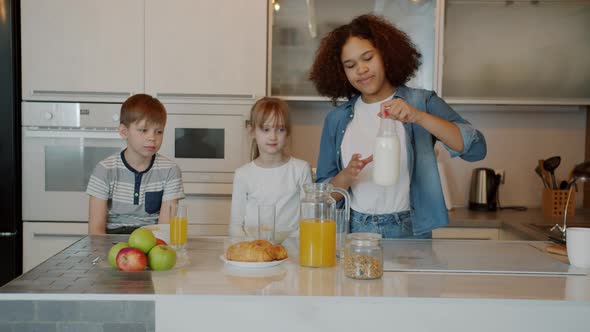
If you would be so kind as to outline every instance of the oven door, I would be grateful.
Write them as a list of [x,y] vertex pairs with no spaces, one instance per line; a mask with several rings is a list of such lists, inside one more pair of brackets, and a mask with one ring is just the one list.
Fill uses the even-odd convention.
[[107,130],[89,130],[29,127],[23,127],[22,134],[22,207],[22,216],[25,221],[37,220],[44,221],[88,221],[88,197],[85,191],[90,176],[98,162],[112,154],[121,151],[125,146],[125,142],[114,128]]
[[231,177],[216,177],[215,173],[233,173],[235,169],[242,165],[247,157],[247,131],[245,127],[244,116],[240,114],[224,115],[184,114],[169,114],[167,121],[161,153],[166,157],[173,158],[182,170],[185,182],[192,182],[189,178],[192,173],[202,174],[202,178],[219,179],[227,179],[231,184]]

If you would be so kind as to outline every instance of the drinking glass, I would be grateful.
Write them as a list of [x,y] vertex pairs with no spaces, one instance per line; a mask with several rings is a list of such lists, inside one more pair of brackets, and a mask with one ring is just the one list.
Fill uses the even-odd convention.
[[170,244],[173,248],[177,250],[186,248],[187,240],[187,230],[188,226],[187,213],[187,208],[184,206],[174,204],[170,206]]
[[346,219],[347,215],[345,209],[335,209],[336,231],[336,256],[340,258],[343,257],[343,252],[344,246],[346,242],[346,237],[349,232],[349,220]]
[[266,240],[274,243],[275,223],[275,215],[276,217],[275,205],[258,205],[258,239]]

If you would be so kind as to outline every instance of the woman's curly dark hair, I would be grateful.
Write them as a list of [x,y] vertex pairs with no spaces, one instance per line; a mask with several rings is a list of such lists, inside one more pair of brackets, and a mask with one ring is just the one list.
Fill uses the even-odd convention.
[[348,24],[338,27],[323,38],[317,51],[310,73],[309,78],[314,84],[320,95],[331,97],[333,102],[342,97],[349,99],[361,93],[351,85],[347,78],[340,58],[343,46],[350,37],[355,36],[370,41],[379,52],[383,60],[387,79],[394,86],[398,86],[407,82],[414,74],[421,63],[421,55],[407,34],[398,29],[384,18],[376,15],[368,14],[356,17]]

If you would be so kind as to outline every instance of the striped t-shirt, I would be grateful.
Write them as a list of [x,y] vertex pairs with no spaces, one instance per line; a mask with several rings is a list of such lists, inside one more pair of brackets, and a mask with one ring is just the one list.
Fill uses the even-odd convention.
[[150,165],[144,172],[138,172],[127,163],[124,157],[124,151],[108,157],[97,164],[89,180],[87,194],[108,202],[107,229],[114,229],[124,226],[140,226],[157,223],[162,201],[184,198],[184,192],[180,169],[174,162],[159,154],[155,154]]

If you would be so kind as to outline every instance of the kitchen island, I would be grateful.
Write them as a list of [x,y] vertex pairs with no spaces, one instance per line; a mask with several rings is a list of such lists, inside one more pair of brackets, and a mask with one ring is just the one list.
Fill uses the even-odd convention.
[[[285,244],[290,254],[289,260],[275,267],[262,269],[242,269],[225,265],[220,258],[229,242],[227,237],[205,237],[191,238],[187,252],[180,253],[177,266],[169,271],[122,273],[109,266],[105,258],[112,243],[127,240],[123,234],[86,237],[0,289],[0,304],[5,306],[33,302],[33,319],[39,318],[41,304],[53,303],[54,307],[65,301],[78,310],[74,320],[101,319],[81,314],[89,301],[109,312],[102,303],[124,302],[128,313],[118,315],[125,322],[136,324],[128,312],[138,312],[133,302],[141,303],[142,310],[155,316],[155,331],[179,331],[205,327],[209,330],[299,331],[304,330],[354,330],[390,327],[413,331],[449,330],[458,331],[496,331],[500,329],[542,331],[587,331],[590,326],[590,278],[587,270],[572,268],[556,259],[546,272],[520,270],[483,272],[479,270],[457,272],[451,267],[462,259],[444,260],[445,252],[454,242],[446,240],[419,241],[389,240],[392,245],[426,244],[438,258],[448,264],[434,264],[437,268],[423,270],[430,264],[419,248],[403,256],[405,263],[399,271],[386,272],[380,280],[356,280],[345,277],[339,266],[328,268],[307,268],[298,266],[296,240],[288,239]],[[546,242],[524,242],[520,242],[539,258],[549,257],[543,250]],[[492,256],[495,245],[506,250],[505,241],[469,241],[473,247],[481,243]],[[61,310],[61,320],[71,319]],[[5,317],[3,323],[16,325]],[[151,330],[150,322],[141,325]],[[527,262],[517,261],[516,266]],[[81,303],[77,308],[73,302]]]

